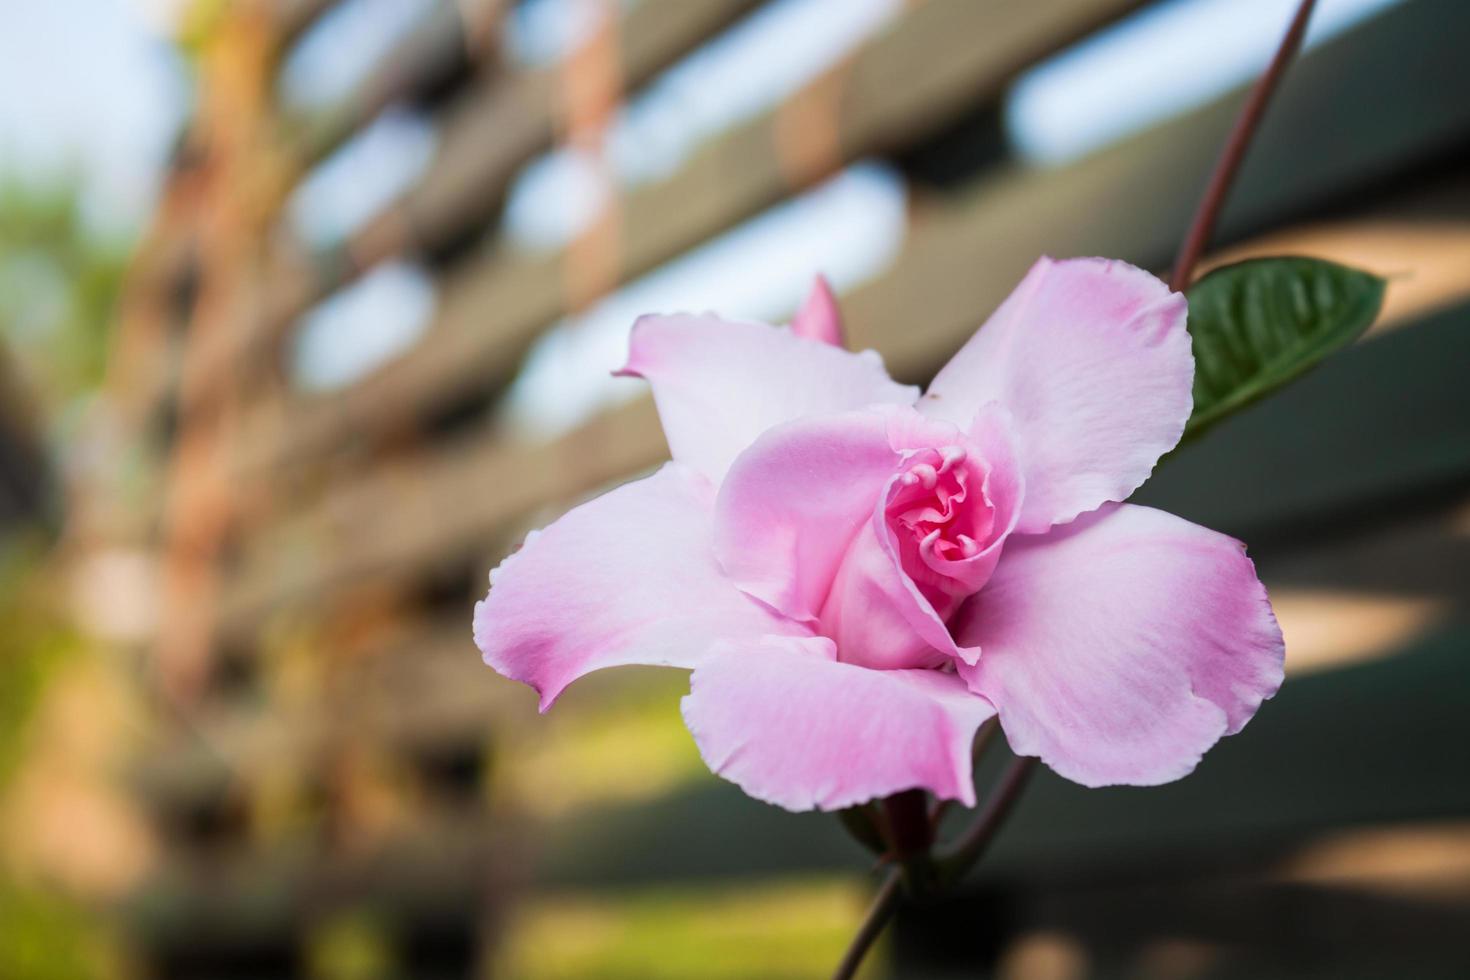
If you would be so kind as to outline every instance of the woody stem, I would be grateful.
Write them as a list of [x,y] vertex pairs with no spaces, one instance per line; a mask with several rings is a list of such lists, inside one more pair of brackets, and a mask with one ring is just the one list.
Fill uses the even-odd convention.
[[1033,757],[1019,757],[1012,761],[987,799],[979,815],[962,836],[936,856],[941,883],[946,886],[954,884],[981,858],[1018,801],[1033,771],[1037,760]]
[[862,924],[853,939],[833,975],[833,980],[851,980],[855,975],[865,956],[895,912],[901,891],[901,873],[896,869],[892,869],[875,895]]
[[1191,282],[1194,270],[1211,236],[1227,195],[1268,105],[1289,64],[1300,48],[1316,0],[1302,0],[1270,64],[1252,89],[1230,133],[1176,257],[1169,285],[1174,291],[1183,291]]

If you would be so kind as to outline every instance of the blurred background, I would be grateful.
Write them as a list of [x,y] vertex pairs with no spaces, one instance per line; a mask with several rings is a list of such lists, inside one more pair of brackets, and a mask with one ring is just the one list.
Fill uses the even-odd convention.
[[[68,0],[0,7],[0,978],[807,978],[827,975],[858,922],[873,882],[869,861],[828,816],[792,816],[753,801],[706,772],[677,715],[684,674],[631,669],[588,678],[540,718],[531,692],[484,669],[470,639],[470,609],[493,565],[533,526],[660,461],[664,442],[641,384],[611,377],[637,313],[690,309],[784,322],[820,270],[840,292],[854,346],[878,348],[899,378],[924,382],[1041,255],[1106,254],[1165,269],[1244,91],[1274,49],[1295,3],[1279,0]],[[1088,791],[1041,773],[980,874],[953,900],[904,912],[866,975],[872,978],[1445,978],[1470,976],[1470,95],[1470,6],[1453,0],[1320,0],[1305,55],[1288,76],[1226,210],[1212,263],[1251,254],[1304,253],[1356,264],[1392,279],[1384,316],[1361,344],[1167,462],[1139,497],[1249,541],[1288,638],[1287,686],[1186,781],[1160,789]]]

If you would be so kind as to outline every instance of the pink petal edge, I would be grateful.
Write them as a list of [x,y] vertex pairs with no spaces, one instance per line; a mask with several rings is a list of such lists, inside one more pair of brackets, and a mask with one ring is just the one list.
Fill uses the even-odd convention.
[[708,767],[756,798],[794,811],[839,809],[911,788],[926,788],[940,798],[975,805],[970,748],[976,729],[995,713],[986,700],[969,692],[956,674],[925,670],[877,671],[838,662],[830,639],[770,637],[753,642],[722,644],[691,676],[691,691],[681,703],[684,717]]
[[1192,407],[1193,364],[1185,298],[1145,271],[1119,261],[1085,258],[1059,261],[1043,257],[976,334],[937,375],[919,406],[923,412],[965,425],[983,403],[996,400],[1012,412],[1029,493],[1018,531],[1036,534],[1108,502],[1126,499],[1148,476],[1158,459],[1178,442]]
[[990,584],[962,610],[954,626],[960,642],[984,649],[977,665],[959,667],[969,685],[994,703],[1011,746],[1018,754],[1038,756],[1061,775],[1088,786],[1161,784],[1185,776],[1220,737],[1238,732],[1282,683],[1284,647],[1265,589],[1238,541],[1149,507],[1111,504],[1041,536],[1013,538]]
[[769,429],[735,460],[719,490],[715,507],[715,553],[727,575],[743,590],[790,617],[814,623],[843,558],[901,457],[890,444],[888,413],[872,410],[804,418]]
[[474,636],[487,664],[505,676],[528,684],[538,691],[543,712],[569,683],[591,671],[610,666],[638,664],[691,668],[698,665],[714,642],[776,634],[805,635],[810,632],[747,597],[726,578],[714,559],[711,543],[713,490],[705,479],[680,464],[670,463],[648,478],[624,485],[576,508],[542,531],[531,533],[523,547],[491,572],[491,589],[474,610]]
[[811,415],[846,411],[881,404],[913,405],[918,396],[918,389],[892,381],[876,351],[854,353],[768,325],[724,320],[712,315],[699,315],[643,316],[634,325],[628,362],[620,373],[645,378],[650,383],[673,458],[688,465],[718,484],[735,458],[762,434],[778,424]]

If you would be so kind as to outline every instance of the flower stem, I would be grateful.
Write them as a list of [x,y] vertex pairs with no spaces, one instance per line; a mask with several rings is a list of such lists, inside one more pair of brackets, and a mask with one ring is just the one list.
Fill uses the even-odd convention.
[[1267,107],[1288,65],[1300,48],[1316,0],[1302,0],[1271,63],[1252,89],[1231,131],[1177,255],[1169,286],[1176,291],[1183,291],[1191,282],[1194,270],[1210,238],[1226,197]]
[[[990,796],[975,822],[962,838],[939,854],[937,864],[929,856],[927,842],[920,856],[929,877],[928,886],[933,887],[936,870],[940,887],[951,885],[962,877],[982,855],[1017,801],[1034,767],[1035,758],[1021,757],[1013,761]],[[906,880],[906,868],[902,865],[891,870],[880,887],[864,920],[833,976],[835,980],[849,980],[854,976],[864,957],[894,913]],[[899,819],[908,820],[907,814],[916,796],[918,805],[923,805],[923,794],[913,791],[887,798],[884,802],[891,843],[901,838],[892,828],[895,810],[904,815]],[[929,817],[919,808],[918,813],[927,834],[929,830]],[[896,856],[903,854],[894,843]]]
[[1034,757],[1017,757],[1002,775],[998,785],[989,796],[976,820],[962,836],[936,856],[941,886],[949,886],[959,881],[981,858],[1021,795],[1037,761]]
[[[997,719],[991,718],[979,728],[972,744],[972,772],[978,771],[979,764],[985,752],[994,739],[998,726]],[[944,817],[955,800],[945,799],[937,802],[930,814],[930,827],[931,839],[937,836]]]
[[833,980],[852,980],[867,953],[895,912],[901,891],[901,874],[898,869],[893,869],[887,875],[875,896],[862,924],[853,939],[833,975]]

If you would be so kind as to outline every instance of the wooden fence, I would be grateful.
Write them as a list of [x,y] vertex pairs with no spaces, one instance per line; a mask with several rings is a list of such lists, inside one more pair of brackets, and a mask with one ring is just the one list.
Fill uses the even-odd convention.
[[[461,976],[498,956],[507,904],[533,881],[725,880],[743,873],[851,871],[859,861],[823,824],[775,816],[708,782],[667,795],[534,819],[488,788],[507,754],[526,747],[530,696],[479,667],[469,636],[469,606],[494,564],[523,533],[586,495],[656,464],[666,453],[649,400],[608,408],[564,434],[536,442],[509,435],[491,411],[537,341],[564,316],[861,161],[886,161],[908,180],[906,232],[887,268],[841,297],[854,345],[877,348],[898,377],[921,382],[973,331],[1038,254],[1109,254],[1159,269],[1170,257],[1241,96],[1235,91],[1065,165],[1030,164],[1007,149],[998,125],[1003,97],[1026,69],[1135,13],[1138,0],[928,0],[910,3],[818,77],[703,143],[667,176],[616,188],[596,220],[565,248],[537,254],[504,239],[500,215],[514,178],[541,155],[562,145],[593,146],[619,105],[763,7],[757,0],[655,0],[607,5],[600,27],[555,65],[519,64],[499,41],[512,0],[438,0],[336,104],[299,109],[279,98],[281,67],[310,33],[337,30],[331,0],[224,4],[200,47],[200,95],[121,310],[107,398],[118,428],[114,476],[85,502],[106,532],[157,557],[161,613],[144,662],[159,721],[133,776],[166,845],[164,860],[129,910],[146,959],[164,976],[319,972],[315,952],[354,909],[385,920],[391,976]],[[1385,319],[1361,348],[1174,461],[1144,493],[1186,515],[1248,536],[1280,607],[1294,672],[1330,670],[1350,690],[1352,660],[1408,661],[1425,639],[1465,651],[1465,490],[1470,477],[1470,404],[1463,381],[1470,296],[1470,183],[1465,176],[1470,97],[1461,64],[1470,8],[1423,0],[1389,9],[1309,52],[1288,78],[1222,222],[1220,256],[1298,251],[1355,262],[1394,277]],[[1161,797],[1172,844],[1188,855],[1268,843],[1270,867],[1317,830],[1470,815],[1465,781],[1470,689],[1463,670],[1439,677],[1436,700],[1402,679],[1389,709],[1424,715],[1458,746],[1421,761],[1379,807],[1337,800],[1364,773],[1298,752],[1318,782],[1294,789],[1292,769],[1252,770],[1309,716],[1331,733],[1359,725],[1312,700],[1326,673],[1292,686],[1219,766]],[[287,363],[304,315],[395,258],[427,267],[437,290],[430,322],[414,346],[347,385],[323,391],[294,385]],[[307,244],[283,217],[293,189],[389,109],[426,115],[437,135],[432,159],[414,183],[338,241]],[[1154,855],[1144,799],[1077,795],[1044,779],[1029,806],[1038,825],[997,858],[1008,874],[1038,855],[1065,853],[1106,870],[1113,848]],[[1032,927],[1092,934],[1067,903],[990,933],[993,954]],[[1412,727],[1378,719],[1404,753],[1424,751]],[[588,705],[649,681],[597,679]],[[912,955],[925,926],[905,922],[898,951]],[[1222,793],[1254,800],[1218,818]],[[936,182],[925,162],[940,158],[956,173]],[[1392,757],[1366,751],[1366,764],[1392,769]],[[1113,836],[1089,821],[1132,823]]]

